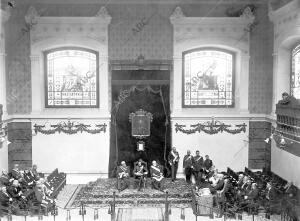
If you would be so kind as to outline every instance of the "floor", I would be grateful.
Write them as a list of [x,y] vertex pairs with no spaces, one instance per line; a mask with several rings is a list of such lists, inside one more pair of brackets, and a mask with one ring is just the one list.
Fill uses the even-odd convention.
[[[169,211],[169,217],[167,220],[165,217],[165,207],[153,207],[143,208],[139,207],[135,208],[116,208],[115,217],[111,216],[109,207],[105,208],[98,208],[86,207],[86,214],[83,216],[79,214],[79,208],[72,208],[68,207],[73,203],[69,200],[75,197],[72,197],[79,191],[82,185],[66,185],[57,198],[58,215],[54,217],[50,214],[47,216],[40,217],[36,216],[12,216],[12,221],[35,221],[39,220],[48,221],[88,221],[92,220],[107,221],[174,221],[180,221],[184,220],[188,221],[192,221],[196,220],[196,219],[191,208],[175,208],[171,207],[171,211]],[[242,220],[245,221],[258,221],[269,220],[265,219],[263,214],[254,217],[243,214]],[[211,221],[213,220],[218,221],[225,220],[224,217],[220,218],[216,218],[216,215],[212,220],[208,217],[197,217],[197,220],[206,221]],[[280,220],[280,216],[272,216],[270,220],[278,221]],[[9,221],[8,217],[1,217],[0,221]],[[225,219],[228,220],[237,220],[235,219]]]

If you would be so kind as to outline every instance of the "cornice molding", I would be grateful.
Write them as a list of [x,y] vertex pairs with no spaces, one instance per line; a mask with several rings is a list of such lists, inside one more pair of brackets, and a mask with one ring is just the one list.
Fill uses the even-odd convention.
[[[27,1],[21,1],[17,3],[20,4],[30,4],[28,3],[35,4],[101,4],[105,5],[112,4],[146,4],[144,5],[153,4],[182,4],[183,2],[182,0],[108,0],[75,0],[50,0],[52,1],[46,0],[29,0]],[[267,4],[267,0],[222,0],[221,3],[222,4]],[[185,4],[220,4],[220,0],[184,0],[184,5]]]
[[300,0],[293,0],[293,1],[276,10],[270,10],[269,12],[269,16],[270,22],[271,20],[278,29],[281,25],[284,29],[289,23],[292,23],[296,21],[300,22]]
[[53,116],[33,115],[29,114],[31,115],[7,115],[6,119],[3,119],[4,124],[5,123],[16,122],[23,122],[42,121],[57,121],[66,120],[68,119],[76,121],[76,120],[83,121],[110,121],[111,119],[110,115],[104,116],[95,115],[95,116],[89,115],[91,116],[75,115],[63,115]]
[[[215,119],[222,120],[226,120],[239,121],[243,120],[252,121],[263,121],[272,122],[270,115],[262,114],[237,114],[219,115],[215,114],[214,117]],[[187,116],[178,116],[171,114],[171,121],[180,121],[201,120],[199,121],[203,120],[204,121],[211,120],[212,116],[212,114],[210,115],[205,115],[197,116],[193,115]]]

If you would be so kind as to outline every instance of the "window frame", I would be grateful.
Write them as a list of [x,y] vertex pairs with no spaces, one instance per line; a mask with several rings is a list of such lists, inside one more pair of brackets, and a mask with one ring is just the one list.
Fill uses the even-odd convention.
[[292,92],[292,83],[293,67],[293,50],[295,50],[298,46],[299,48],[299,52],[297,53],[300,53],[300,42],[297,42],[297,43],[292,46],[294,47],[291,47],[290,54],[290,88],[289,86],[290,92],[289,90],[290,95],[294,96],[297,100],[300,100],[300,98],[296,98]]
[[[99,103],[100,98],[99,91],[99,52],[98,52],[94,50],[82,47],[68,46],[64,47],[53,48],[48,50],[43,51],[44,63],[44,77],[45,101],[45,108],[60,108],[58,109],[65,108],[99,108]],[[47,56],[48,54],[54,52],[61,51],[63,50],[78,50],[92,53],[96,55],[96,105],[71,105],[67,106],[63,105],[51,105],[53,106],[48,105],[48,76],[47,78],[48,72],[47,74],[48,67]]]
[[[182,108],[234,108],[235,106],[235,91],[236,71],[236,52],[229,50],[217,47],[199,47],[197,48],[196,48],[185,51],[182,52],[182,94],[181,92],[182,100]],[[232,55],[232,104],[230,105],[185,105],[185,93],[184,89],[185,83],[185,55],[193,52],[200,51],[204,51],[207,50],[211,50],[218,51],[230,54]]]

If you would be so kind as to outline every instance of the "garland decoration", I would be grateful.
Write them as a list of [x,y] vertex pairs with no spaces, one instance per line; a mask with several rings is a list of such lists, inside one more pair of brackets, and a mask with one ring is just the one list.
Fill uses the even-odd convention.
[[203,124],[200,123],[191,125],[190,126],[191,129],[185,129],[186,125],[179,125],[177,122],[175,125],[175,132],[177,133],[178,131],[189,135],[194,133],[203,131],[205,133],[212,135],[214,134],[226,132],[232,134],[237,134],[243,132],[244,132],[245,134],[247,125],[245,123],[241,124],[234,125],[235,128],[231,129],[232,125],[229,125],[222,123],[221,122],[212,120],[212,122],[207,122]]
[[56,133],[56,132],[60,133],[62,132],[71,135],[71,134],[75,134],[79,132],[81,133],[86,132],[92,134],[96,134],[102,132],[106,133],[106,129],[107,125],[105,123],[103,124],[99,124],[95,125],[95,129],[88,129],[92,126],[90,125],[81,123],[79,124],[75,124],[75,123],[68,120],[68,122],[61,122],[55,125],[50,125],[51,129],[44,129],[47,127],[44,125],[39,125],[35,124],[34,126],[34,130],[36,134],[39,132],[43,134],[48,135]]

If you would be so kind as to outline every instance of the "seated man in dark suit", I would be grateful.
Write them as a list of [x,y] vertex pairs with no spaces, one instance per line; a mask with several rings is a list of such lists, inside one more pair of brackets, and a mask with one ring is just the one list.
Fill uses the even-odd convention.
[[242,207],[245,207],[253,209],[254,208],[258,206],[254,204],[257,202],[259,195],[259,191],[257,187],[257,184],[256,183],[252,183],[251,186],[250,192],[249,190],[244,196],[244,199],[242,203],[241,204]]
[[12,177],[16,180],[18,180],[22,178],[22,174],[20,170],[19,169],[19,165],[18,164],[14,164],[14,167],[11,172]]
[[12,198],[7,191],[6,187],[4,186],[2,186],[0,190],[0,203],[1,205],[6,207],[9,206],[9,202],[10,204],[13,200]]
[[133,171],[135,179],[138,179],[139,181],[138,191],[140,191],[140,190],[142,186],[144,182],[145,184],[145,180],[148,173],[148,170],[146,166],[144,161],[141,158],[139,161],[135,163],[134,171]]
[[297,198],[298,190],[296,186],[294,186],[292,182],[288,182],[285,186],[284,188],[284,192],[286,196],[289,196],[287,197],[291,199],[295,199]]
[[212,186],[209,187],[212,194],[214,194],[218,191],[222,190],[224,185],[224,178],[223,174],[219,174],[215,175],[216,177],[216,182],[210,185]]
[[33,165],[30,171],[31,176],[36,180],[40,179],[39,178],[39,173],[37,171],[37,165]]
[[27,200],[22,191],[19,183],[18,180],[14,180],[11,186],[9,187],[8,187],[7,191],[12,198],[18,200],[19,204],[19,206],[22,210],[22,208],[26,208],[27,202]]
[[120,192],[121,191],[125,190],[129,185],[129,179],[128,181],[130,174],[129,176],[130,171],[129,167],[126,165],[125,161],[122,161],[120,166],[118,166],[117,171],[117,177],[118,179],[117,188]]
[[152,161],[152,164],[150,168],[150,172],[152,180],[152,187],[155,189],[162,191],[162,181],[164,177],[163,176],[162,169],[160,165],[159,164],[158,165],[156,161]]
[[276,202],[278,199],[278,194],[274,187],[273,186],[271,182],[269,182],[267,183],[266,192],[266,202],[267,212],[272,214],[272,213],[276,212],[277,208],[277,202]]
[[13,180],[14,179],[10,178],[6,170],[3,170],[0,178],[0,184],[7,186],[9,186]]
[[244,174],[240,173],[242,174],[239,174],[237,183],[237,187],[240,189],[244,183]]
[[34,188],[34,194],[36,199],[43,209],[44,209],[45,213],[47,213],[47,208],[49,208],[54,203],[54,199],[52,199],[50,195],[52,192],[48,190],[46,186],[42,183],[44,182],[43,179],[40,179],[40,180],[36,182],[36,184]]
[[251,189],[251,183],[252,183],[249,177],[248,176],[244,176],[243,179],[242,185],[238,188],[237,195],[237,201],[238,199],[241,203],[243,201],[244,197]]
[[23,178],[24,182],[23,182],[26,186],[28,188],[33,188],[36,181],[34,177],[34,175],[33,177],[29,170],[24,170]]

